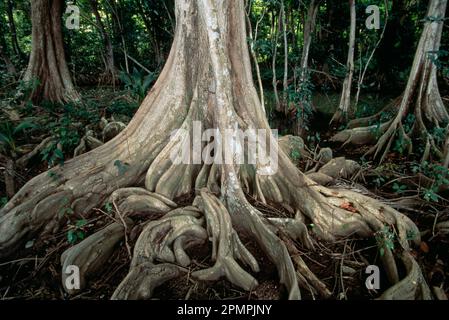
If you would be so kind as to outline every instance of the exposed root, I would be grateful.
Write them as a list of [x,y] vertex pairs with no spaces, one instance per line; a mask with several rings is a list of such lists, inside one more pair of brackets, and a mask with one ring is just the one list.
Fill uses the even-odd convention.
[[432,299],[431,293],[421,272],[418,264],[413,258],[410,253],[404,252],[401,257],[404,264],[407,272],[407,276],[402,280],[392,287],[388,289],[383,293],[379,299],[384,300],[410,300],[421,299],[428,300]]
[[166,213],[177,207],[176,203],[169,199],[159,194],[150,192],[142,188],[125,188],[114,191],[109,200],[116,205],[123,216],[135,216],[135,215],[147,217],[155,214]]
[[209,269],[194,272],[192,275],[200,280],[213,281],[225,276],[230,282],[248,291],[253,289],[258,285],[257,280],[239,266],[235,259],[237,259],[250,267],[253,272],[259,272],[259,267],[257,262],[250,252],[246,249],[233,229],[231,219],[228,212],[222,203],[215,197],[209,194],[205,191],[201,191],[201,198],[197,198],[198,206],[204,210],[207,223],[208,232],[211,236],[212,246],[212,260],[215,261],[215,265]]
[[151,263],[143,263],[145,264],[140,264],[134,267],[118,287],[110,299],[115,300],[149,300],[153,295],[154,291],[157,287],[170,280],[178,277],[187,272],[187,271],[175,265],[166,263],[155,265]]
[[[88,237],[78,244],[70,248],[63,253],[61,257],[62,273],[62,283],[65,284],[67,275],[65,272],[66,268],[71,265],[78,266],[80,270],[80,290],[84,289],[86,285],[86,280],[102,269],[112,254],[118,242],[124,238],[124,226],[119,223],[113,223],[103,229]],[[64,289],[71,294],[76,292],[78,290],[73,290],[64,285]],[[127,223],[131,223],[129,219]]]

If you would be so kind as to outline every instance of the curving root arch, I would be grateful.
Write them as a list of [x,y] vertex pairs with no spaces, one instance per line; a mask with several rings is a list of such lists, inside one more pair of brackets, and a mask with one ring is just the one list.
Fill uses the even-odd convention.
[[[409,252],[408,236],[413,233],[419,243],[419,233],[412,221],[398,212],[372,199],[347,190],[327,189],[315,183],[298,170],[283,151],[279,150],[278,169],[275,175],[260,175],[263,164],[251,165],[221,164],[175,165],[169,158],[176,145],[169,137],[172,131],[179,128],[191,131],[193,121],[201,121],[203,128],[217,128],[222,132],[229,128],[270,129],[253,83],[246,39],[243,1],[202,0],[198,1],[176,0],[177,29],[171,52],[162,74],[127,128],[113,140],[52,170],[52,174],[44,173],[31,180],[0,212],[0,257],[10,254],[28,239],[39,234],[53,232],[66,221],[57,213],[69,205],[76,214],[88,212],[108,200],[113,203],[117,213],[117,222],[89,237],[63,254],[61,260],[63,266],[76,264],[83,272],[83,283],[106,262],[114,246],[132,226],[134,216],[144,217],[148,220],[134,248],[130,271],[113,295],[114,299],[150,298],[158,285],[185,272],[191,261],[185,249],[211,241],[213,267],[191,274],[199,280],[216,280],[223,277],[245,290],[252,290],[258,283],[252,274],[260,270],[257,261],[241,242],[239,234],[245,233],[255,240],[277,267],[280,281],[288,290],[290,299],[301,299],[300,287],[313,288],[324,297],[329,296],[329,290],[308,268],[296,252],[292,239],[313,250],[314,237],[329,241],[356,234],[367,238],[388,225],[395,228],[401,245],[400,256],[408,272],[405,278],[399,279],[395,258],[389,249],[385,248],[383,263],[393,287],[384,294],[389,298],[429,298],[429,291],[418,266]],[[247,194],[262,202],[281,204],[291,212],[291,218],[268,218],[249,203]],[[172,200],[192,192],[197,195],[191,206],[180,207]],[[235,141],[225,138],[222,142],[224,149],[231,146]],[[355,210],[343,210],[346,202],[351,202]],[[127,170],[117,170],[117,159]],[[310,232],[306,226],[309,222],[316,226]]]

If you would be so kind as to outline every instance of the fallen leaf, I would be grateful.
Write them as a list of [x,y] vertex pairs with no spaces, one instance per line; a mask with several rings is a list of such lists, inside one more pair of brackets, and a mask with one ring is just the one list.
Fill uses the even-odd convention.
[[422,241],[420,245],[420,250],[425,253],[428,253],[429,251],[429,247],[426,242]]
[[355,208],[351,202],[343,202],[342,204],[341,202],[340,208],[341,208],[348,211],[355,213],[357,213],[358,212],[356,208]]

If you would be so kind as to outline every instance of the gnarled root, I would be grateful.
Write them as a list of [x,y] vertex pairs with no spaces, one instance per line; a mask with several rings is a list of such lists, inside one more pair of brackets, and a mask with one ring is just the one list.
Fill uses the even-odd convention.
[[[80,289],[82,290],[86,285],[86,279],[93,275],[101,269],[111,256],[118,242],[124,238],[125,227],[119,223],[113,223],[103,229],[88,237],[78,244],[70,248],[63,253],[61,257],[62,273],[62,283],[65,284],[66,282],[67,275],[65,271],[68,266],[75,266],[79,267],[80,273]],[[71,294],[75,293],[76,290],[71,289],[64,285],[64,289]],[[131,224],[131,221],[128,219],[127,223]]]
[[404,264],[407,272],[407,276],[402,280],[392,287],[388,289],[383,293],[379,299],[384,300],[408,300],[423,299],[428,300],[432,299],[431,293],[421,272],[419,266],[409,252],[404,252],[401,257]]
[[113,300],[143,300],[150,299],[153,295],[154,291],[157,287],[170,280],[178,277],[187,272],[187,271],[173,264],[166,263],[155,265],[151,263],[143,263],[145,264],[140,264],[134,267],[118,287],[115,291],[111,298]]
[[197,205],[204,211],[207,223],[208,232],[211,236],[212,246],[212,260],[215,261],[215,265],[208,269],[194,272],[192,275],[200,280],[207,280],[211,281],[216,280],[224,276],[232,283],[248,291],[254,289],[258,284],[256,279],[240,267],[235,259],[238,259],[251,268],[253,272],[259,272],[259,267],[257,261],[247,249],[243,245],[235,231],[233,230],[230,216],[227,210],[221,202],[215,197],[203,189],[201,192],[201,198],[197,198]]

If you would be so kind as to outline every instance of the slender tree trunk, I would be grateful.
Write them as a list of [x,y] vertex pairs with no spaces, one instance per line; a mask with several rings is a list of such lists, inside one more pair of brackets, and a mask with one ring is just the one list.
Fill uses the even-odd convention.
[[24,76],[24,80],[28,82],[39,81],[38,86],[32,93],[31,97],[35,102],[43,99],[55,102],[62,102],[74,100],[79,100],[79,96],[73,84],[71,76],[66,62],[63,43],[61,19],[63,0],[32,0],[32,49],[27,70]]
[[0,43],[0,60],[1,58],[4,62],[7,69],[8,74],[13,75],[17,74],[16,73],[16,70],[14,65],[6,53],[3,49],[3,47]]
[[273,35],[274,33],[273,49],[272,64],[272,71],[273,75],[272,82],[273,89],[275,100],[275,104],[276,111],[280,112],[282,108],[281,107],[281,102],[279,97],[278,88],[277,89],[278,84],[276,68],[276,64],[278,48],[278,43],[281,26],[281,19],[280,15],[278,18],[277,25],[276,27],[276,18],[273,10],[272,15],[272,30],[271,34]]
[[[266,13],[266,8],[265,8],[262,13],[259,19],[257,20],[255,28],[254,35],[253,34],[253,30],[248,12],[246,13],[247,23],[249,31],[249,35],[251,43],[250,49],[251,55],[253,59],[258,83],[259,91],[259,95],[261,103],[265,111],[264,92],[263,85],[260,71],[259,64],[257,58],[257,54],[255,48],[256,42],[257,44],[258,32],[259,24],[261,23]],[[248,10],[251,11],[251,8]]]
[[7,7],[6,5],[9,26],[11,37],[11,41],[13,50],[16,56],[20,59],[24,56],[20,48],[17,37],[17,31],[14,19],[13,10],[13,3],[11,0],[7,0]]
[[388,16],[389,18],[388,9],[388,4],[387,0],[384,0],[385,12],[385,19],[384,26],[378,40],[371,53],[368,59],[364,68],[362,68],[362,62],[360,62],[360,74],[359,79],[357,85],[357,90],[354,103],[354,109],[356,112],[358,104],[362,85],[367,71],[370,63],[372,59],[384,36],[388,23]]
[[151,42],[155,57],[157,66],[161,66],[163,64],[164,60],[164,55],[162,51],[161,46],[158,40],[156,32],[152,22],[148,16],[147,13],[144,8],[141,0],[138,1],[139,13],[143,21],[149,37]]
[[104,47],[104,52],[105,70],[104,75],[106,78],[107,82],[116,83],[116,71],[114,55],[112,42],[110,37],[105,27],[98,10],[98,0],[90,0],[90,5],[93,13],[95,17],[97,26],[103,41]]
[[350,111],[351,105],[351,91],[354,69],[354,59],[355,45],[356,23],[356,17],[355,0],[349,0],[351,23],[350,23],[349,46],[347,62],[346,66],[347,70],[346,76],[343,85],[342,92],[339,105],[331,121],[331,122],[336,124],[348,121],[348,115]]
[[282,23],[283,42],[284,48],[284,68],[283,83],[283,87],[282,104],[284,113],[286,114],[289,112],[288,99],[288,60],[289,50],[287,32],[288,28],[287,23],[287,19],[286,15],[285,4],[283,0],[281,0],[281,13],[279,19],[281,19]]
[[[298,90],[302,90],[304,94],[300,94],[303,100],[311,100],[309,101],[303,101],[301,106],[297,106],[301,108],[301,112],[297,112],[295,123],[295,134],[304,138],[307,119],[306,113],[308,113],[313,109],[311,97],[307,97],[307,93],[304,92],[304,88],[310,80],[309,77],[309,69],[308,65],[309,59],[309,54],[316,22],[317,15],[320,5],[321,0],[311,0],[308,10],[306,20],[304,24],[304,28],[303,37],[304,41],[302,52]],[[307,108],[311,110],[304,110]]]
[[308,9],[307,18],[304,25],[304,37],[303,35],[304,42],[301,59],[301,67],[300,82],[303,82],[307,80],[308,65],[310,49],[315,28],[316,24],[316,19],[317,15],[320,5],[321,0],[311,0],[310,4]]

